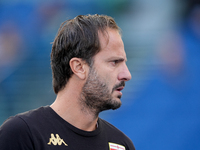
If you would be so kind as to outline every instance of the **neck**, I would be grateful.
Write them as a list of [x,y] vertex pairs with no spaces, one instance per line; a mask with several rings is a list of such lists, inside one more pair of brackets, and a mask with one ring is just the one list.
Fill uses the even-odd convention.
[[[72,89],[74,88],[69,88],[68,90],[66,86],[62,91],[59,92],[55,101],[50,107],[61,117],[69,123],[78,128],[85,131],[92,131],[96,129],[97,119],[98,121],[98,115],[87,109],[81,101],[80,103],[80,96],[78,96],[80,92],[81,91],[75,90]],[[73,90],[70,90],[71,89]]]

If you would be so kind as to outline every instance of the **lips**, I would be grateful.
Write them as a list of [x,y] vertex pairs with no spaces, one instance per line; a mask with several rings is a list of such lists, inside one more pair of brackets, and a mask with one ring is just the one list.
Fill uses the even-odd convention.
[[125,81],[120,82],[119,84],[115,85],[113,89],[112,88],[112,92],[116,91],[120,91],[119,92],[124,89],[125,85]]
[[124,87],[120,87],[115,90],[120,91],[124,89]]

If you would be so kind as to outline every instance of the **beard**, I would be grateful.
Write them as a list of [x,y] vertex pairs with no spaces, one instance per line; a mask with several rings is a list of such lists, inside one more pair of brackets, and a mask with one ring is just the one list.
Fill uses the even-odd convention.
[[[108,83],[107,83],[97,74],[96,70],[92,67],[91,66],[90,71],[87,79],[82,89],[81,97],[81,101],[85,107],[97,115],[102,111],[106,110],[111,109],[115,110],[121,106],[121,101],[117,101],[116,99],[112,97],[112,94],[118,87],[125,86],[125,82],[123,81],[113,87],[112,91],[110,91],[108,87]],[[118,98],[121,99],[121,96],[116,97]]]

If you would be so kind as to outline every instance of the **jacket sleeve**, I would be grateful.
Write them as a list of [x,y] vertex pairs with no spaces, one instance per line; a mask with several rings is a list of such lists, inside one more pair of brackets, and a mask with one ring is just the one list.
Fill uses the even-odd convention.
[[0,150],[33,150],[34,148],[32,139],[30,131],[26,123],[26,122],[19,117],[15,116],[17,117],[12,117],[8,119],[4,122],[0,128]]

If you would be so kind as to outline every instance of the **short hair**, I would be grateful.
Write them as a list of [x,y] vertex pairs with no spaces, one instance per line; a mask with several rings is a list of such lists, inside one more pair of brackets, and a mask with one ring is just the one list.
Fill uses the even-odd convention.
[[103,34],[105,32],[107,28],[116,29],[120,34],[120,29],[117,25],[113,18],[109,16],[96,14],[94,15],[80,15],[76,17],[73,19],[68,20],[62,23],[59,29],[52,46],[51,57],[51,64],[53,79],[53,87],[54,91],[56,94],[65,87],[65,86],[72,75],[73,73],[70,67],[69,63],[71,59],[75,57],[80,58],[86,62],[90,67],[93,62],[93,56],[99,52],[100,50],[100,43],[98,33],[100,30]]

